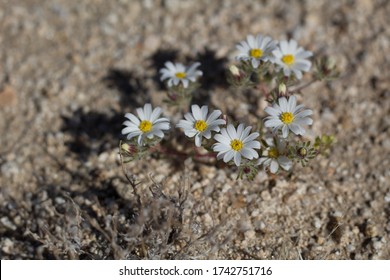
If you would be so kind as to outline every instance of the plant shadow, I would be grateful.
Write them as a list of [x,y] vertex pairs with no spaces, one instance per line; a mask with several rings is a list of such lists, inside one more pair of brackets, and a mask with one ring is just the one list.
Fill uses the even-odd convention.
[[85,113],[83,109],[79,109],[70,117],[62,117],[63,123],[61,130],[62,132],[69,133],[73,138],[65,143],[71,152],[76,154],[81,160],[85,161],[93,154],[99,154],[106,150],[112,149],[118,145],[118,139],[120,139],[121,124],[123,121],[123,115],[113,112],[109,115],[99,112],[94,111]]

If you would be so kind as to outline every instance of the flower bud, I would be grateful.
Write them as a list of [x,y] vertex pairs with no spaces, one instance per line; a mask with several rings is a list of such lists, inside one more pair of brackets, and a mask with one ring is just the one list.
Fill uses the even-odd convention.
[[125,152],[129,154],[133,154],[137,152],[137,148],[133,145],[130,145],[126,143],[122,143],[124,144],[121,144],[121,149]]
[[279,95],[285,95],[287,91],[287,88],[285,84],[284,83],[280,83],[282,84],[279,84],[278,91],[279,91]]
[[237,77],[241,77],[240,70],[236,67],[238,66],[232,65],[229,67],[229,70],[233,76]]

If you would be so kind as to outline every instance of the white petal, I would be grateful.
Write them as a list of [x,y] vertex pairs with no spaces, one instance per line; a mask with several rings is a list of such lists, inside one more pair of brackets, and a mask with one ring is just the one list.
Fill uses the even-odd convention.
[[212,148],[214,152],[226,152],[232,149],[231,148],[231,147],[221,143],[217,143],[215,144],[214,144]]
[[219,119],[215,120],[210,123],[209,122],[209,126],[213,126],[214,128],[214,126],[218,127],[218,131],[219,131],[219,127],[217,126],[221,125],[225,125],[226,123],[226,121],[222,119]]
[[210,139],[211,137],[211,131],[209,130],[207,130],[203,132],[202,135],[204,137],[207,139]]
[[311,118],[307,117],[303,118],[296,119],[294,123],[298,124],[299,125],[312,125],[313,121]]
[[283,54],[289,54],[290,50],[289,46],[287,41],[281,41],[280,44],[280,49]]
[[175,64],[176,68],[176,71],[179,72],[186,72],[185,66],[181,63],[177,63]]
[[184,132],[186,136],[190,137],[191,138],[195,136],[197,133],[198,135],[198,131],[194,129],[190,129],[188,130],[187,130]]
[[173,84],[176,86],[180,83],[181,79],[180,79],[175,76],[174,76],[172,80],[173,80]]
[[272,116],[280,116],[278,115],[282,112],[272,107],[266,107],[265,110],[266,113]]
[[164,136],[164,134],[162,130],[156,129],[157,130],[153,129],[152,132],[152,134],[158,136],[156,137],[163,138]]
[[260,149],[261,146],[259,141],[250,141],[252,142],[245,143],[245,147],[255,149]]
[[[247,141],[244,141],[250,133],[252,128],[253,127],[250,126],[246,127],[244,131],[240,134],[242,135],[239,135],[239,139],[243,141],[244,143]],[[254,134],[256,134],[255,132]]]
[[313,53],[309,51],[305,51],[303,48],[299,48],[295,56],[297,60],[300,59],[305,59],[310,57],[314,54]]
[[[239,124],[237,128],[237,136],[235,136],[241,140],[241,137],[243,133],[244,129],[244,124]],[[251,128],[252,127],[249,127],[249,132]]]
[[294,114],[295,117],[297,113],[298,112],[305,106],[301,104],[302,105],[297,105],[292,113]]
[[238,152],[237,151],[234,155],[234,163],[237,165],[235,166],[240,166],[241,160],[241,154]]
[[150,121],[153,122],[161,115],[162,109],[160,107],[156,107],[153,111],[150,118]]
[[230,151],[226,152],[223,158],[223,161],[226,163],[230,161],[233,157],[234,156],[234,152],[232,150],[228,150]]
[[132,132],[139,131],[139,128],[137,127],[126,127],[122,129],[121,133],[123,134],[127,134]]
[[190,113],[186,113],[184,116],[187,121],[194,123],[195,121],[195,120],[192,114]]
[[206,120],[208,112],[208,106],[202,106],[201,111],[202,116],[202,120]]
[[271,119],[266,120],[264,124],[266,128],[267,127],[277,127],[283,124],[283,122],[279,119],[275,118],[271,118]]
[[294,63],[294,68],[302,71],[306,71],[306,72],[310,70],[311,64],[311,62],[307,60],[298,60],[300,61],[296,61],[295,65]]
[[160,78],[161,81],[165,80],[173,76],[172,75],[167,69],[163,69],[161,70],[160,71],[161,75],[162,74]]
[[247,37],[247,41],[250,48],[251,49],[256,48],[256,43],[255,39],[253,35],[248,35]]
[[193,123],[189,121],[185,120],[180,120],[178,124],[175,126],[178,128],[183,128],[184,130],[193,128]]
[[222,128],[221,131],[221,135],[226,138],[229,142],[229,144],[231,139],[227,132],[227,129],[226,128]]
[[302,111],[295,115],[296,120],[297,119],[300,118],[303,118],[309,116],[313,114],[313,111],[309,109]]
[[226,137],[221,134],[216,134],[214,137],[215,140],[221,143],[228,145],[230,145],[230,143],[231,139]]
[[193,115],[195,120],[202,120],[202,116],[200,107],[197,105],[193,105],[191,106]]
[[125,114],[125,117],[131,120],[134,124],[138,126],[140,123],[139,119],[134,115],[130,113],[126,113],[128,114]]
[[145,119],[147,120],[151,120],[151,119],[152,107],[150,103],[148,103],[144,105],[144,109]]
[[279,165],[277,161],[276,160],[272,160],[270,166],[270,172],[274,174],[278,171],[279,167]]
[[[283,57],[283,53],[278,49],[275,50],[271,53],[277,58],[281,59]],[[282,62],[279,60],[278,60],[278,61]]]
[[195,134],[195,144],[197,147],[201,147],[201,144],[202,140],[201,142],[202,138],[201,135],[197,134],[196,136]]
[[253,133],[246,137],[242,140],[244,144],[245,143],[246,145],[246,143],[251,142],[258,137],[259,137],[260,134],[256,132]]
[[237,133],[233,125],[229,124],[227,127],[227,131],[229,135],[230,139],[237,139],[238,137],[237,138]]
[[285,156],[279,156],[277,160],[280,165],[284,170],[288,171],[292,166],[292,161],[288,158]]
[[252,67],[256,69],[256,67],[257,69],[260,63],[257,59],[252,58],[251,61]]
[[187,88],[189,84],[189,80],[187,79],[182,79],[182,81],[184,88]]
[[188,68],[186,72],[188,76],[189,74],[190,76],[194,74],[196,70],[201,64],[198,62],[193,63],[189,68]]
[[137,108],[136,110],[138,115],[141,121],[142,120],[146,120],[145,113],[144,115],[144,110],[141,108]]
[[206,121],[206,123],[211,124],[211,122],[215,121],[222,113],[220,110],[214,110],[208,117]]
[[288,126],[284,125],[282,129],[282,132],[283,138],[287,138],[288,136],[289,129]]
[[141,135],[143,134],[139,135],[138,139],[137,143],[138,141],[138,145],[142,146],[143,137],[145,136]]
[[290,53],[294,55],[296,52],[298,44],[297,43],[295,40],[291,39],[289,42],[289,51],[292,52]]
[[302,72],[301,71],[294,68],[292,70],[297,79],[299,79],[299,81],[302,77]]
[[302,135],[304,134],[304,130],[301,128],[302,127],[294,123],[293,123],[289,125],[290,130],[295,134],[298,135]]
[[166,118],[160,118],[156,120],[153,122],[153,126],[154,125],[158,123],[165,122],[169,123],[169,120]]
[[244,147],[244,148],[240,150],[240,152],[242,155],[244,157],[251,160],[252,159],[254,158],[258,158],[258,154],[255,150],[248,148]]
[[170,62],[166,62],[165,65],[167,68],[168,69],[172,72],[174,73],[176,72],[176,68],[174,64],[173,63],[169,61]]
[[269,159],[266,157],[262,157],[257,161],[257,165],[260,165],[264,163],[265,165],[265,162]]
[[154,129],[165,130],[169,130],[170,128],[170,124],[166,122],[162,122],[160,123],[154,124],[153,127]]
[[291,96],[290,98],[289,96],[288,105],[288,112],[293,112],[295,110],[296,104],[296,98],[295,96]]
[[287,99],[284,97],[278,99],[278,103],[283,113],[284,112],[288,112],[288,106]]
[[283,66],[283,71],[285,76],[290,76],[291,74],[291,69],[287,67],[284,65]]

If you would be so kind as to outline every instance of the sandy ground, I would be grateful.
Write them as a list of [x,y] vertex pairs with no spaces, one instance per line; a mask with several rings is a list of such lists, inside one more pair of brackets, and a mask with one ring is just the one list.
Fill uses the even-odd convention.
[[[387,0],[379,1],[178,1],[32,0],[0,1],[0,235],[0,258],[5,259],[50,259],[54,258],[107,259],[119,258],[138,259],[390,259],[390,93],[389,88],[390,66],[390,4]],[[234,60],[234,45],[249,34],[267,34],[278,40],[292,38],[316,54],[332,55],[342,73],[342,78],[331,83],[316,83],[305,89],[300,99],[315,112],[311,135],[326,133],[335,135],[337,142],[328,158],[318,158],[308,167],[295,169],[293,173],[272,177],[261,171],[253,182],[235,180],[237,170],[213,165],[156,156],[127,166],[127,171],[142,181],[135,193],[126,180],[118,159],[118,145],[123,115],[148,101],[160,106],[165,89],[158,79],[158,71],[168,59],[183,62],[200,61],[205,74],[194,102],[219,108],[237,120],[252,124],[264,116],[264,100],[258,92],[231,90],[226,83],[225,70]],[[166,114],[175,118],[175,114],[167,110]]]

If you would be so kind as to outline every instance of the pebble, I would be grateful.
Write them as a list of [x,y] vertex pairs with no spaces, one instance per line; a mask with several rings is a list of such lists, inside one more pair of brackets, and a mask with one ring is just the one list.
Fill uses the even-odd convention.
[[14,245],[13,241],[9,238],[4,238],[2,244],[1,244],[2,246],[1,247],[4,253],[5,252],[6,254],[10,254],[12,253],[14,249]]
[[17,228],[14,223],[10,221],[10,219],[6,216],[5,216],[1,218],[0,221],[3,225],[4,226],[9,229],[12,230],[16,230]]

